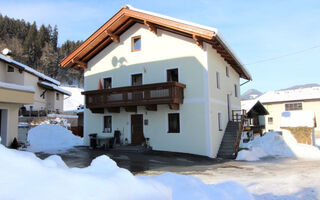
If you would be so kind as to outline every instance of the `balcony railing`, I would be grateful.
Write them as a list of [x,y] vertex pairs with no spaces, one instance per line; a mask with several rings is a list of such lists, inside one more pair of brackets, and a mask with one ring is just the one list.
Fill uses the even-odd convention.
[[171,109],[179,109],[179,104],[183,104],[184,92],[184,88],[186,88],[186,85],[176,82],[164,82],[162,83],[148,84],[137,86],[120,87],[107,89],[88,91],[82,92],[85,96],[86,103],[86,107],[90,109],[94,112],[103,112],[103,109],[106,108],[111,112],[120,112],[120,107],[124,107],[128,111],[136,111],[136,106],[145,106],[149,110],[156,110],[158,104],[168,104]]

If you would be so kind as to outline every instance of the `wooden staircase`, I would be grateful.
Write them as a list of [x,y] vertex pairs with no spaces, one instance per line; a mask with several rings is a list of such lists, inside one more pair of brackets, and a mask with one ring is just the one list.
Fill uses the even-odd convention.
[[246,112],[242,110],[238,111],[239,110],[233,110],[232,113],[232,121],[229,121],[226,128],[218,153],[218,157],[223,158],[234,159],[237,155],[239,148],[240,141],[243,130],[243,125],[245,120],[246,114],[245,115]]

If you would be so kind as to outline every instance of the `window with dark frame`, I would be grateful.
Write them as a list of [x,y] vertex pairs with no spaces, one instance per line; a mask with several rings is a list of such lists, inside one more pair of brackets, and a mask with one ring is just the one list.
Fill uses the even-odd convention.
[[177,67],[176,69],[168,69],[167,72],[167,80],[168,82],[172,81],[179,82],[178,71]]
[[238,97],[238,88],[236,84],[234,84],[235,96],[236,97]]
[[141,49],[141,36],[134,36],[136,37],[132,37],[132,43],[131,48],[132,52],[136,51],[140,51]]
[[168,133],[180,133],[180,118],[179,113],[169,113],[168,116]]
[[112,116],[104,116],[104,128],[103,132],[108,133],[112,133]]
[[229,77],[229,69],[227,65],[226,68],[226,76]]
[[56,100],[59,100],[60,98],[60,94],[58,93],[56,93]]
[[222,114],[220,113],[218,113],[218,125],[219,131],[222,131]]
[[216,72],[216,78],[217,84],[217,88],[220,89],[220,76],[219,72]]
[[302,103],[287,103],[289,104],[285,104],[285,111],[300,110],[302,110]]
[[13,67],[9,65],[8,64],[7,72],[14,72],[14,67]]
[[134,86],[142,85],[142,74],[135,74],[131,75],[131,85]]
[[112,88],[112,79],[110,76],[109,78],[105,78],[103,79],[104,81],[104,89],[107,89]]
[[268,117],[268,124],[271,124],[269,125],[273,124],[273,118],[272,117]]

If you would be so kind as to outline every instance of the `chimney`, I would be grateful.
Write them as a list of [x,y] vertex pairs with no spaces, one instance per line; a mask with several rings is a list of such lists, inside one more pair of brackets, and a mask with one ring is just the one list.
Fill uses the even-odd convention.
[[3,54],[8,58],[12,59],[12,56],[13,54],[11,50],[7,48],[6,48],[2,50],[2,54]]

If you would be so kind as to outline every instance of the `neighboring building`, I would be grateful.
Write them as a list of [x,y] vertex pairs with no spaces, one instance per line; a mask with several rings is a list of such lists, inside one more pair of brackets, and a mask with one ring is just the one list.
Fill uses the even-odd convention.
[[268,92],[259,97],[259,101],[263,104],[268,111],[270,115],[266,115],[265,122],[266,126],[266,130],[279,130],[281,127],[281,118],[283,113],[287,111],[309,111],[315,114],[317,128],[316,126],[315,130],[316,136],[320,138],[320,87],[309,87],[305,88],[293,89],[274,91]]
[[65,67],[79,67],[85,69],[84,78],[85,109],[84,114],[84,137],[87,145],[89,142],[88,134],[98,133],[98,137],[112,137],[116,130],[120,131],[122,141],[137,145],[141,145],[145,140],[149,141],[151,147],[156,150],[190,153],[212,157],[216,157],[225,131],[228,123],[231,119],[232,110],[240,110],[240,77],[250,81],[251,77],[223,40],[217,29],[203,26],[161,15],[125,6],[93,34],[79,47],[62,61],[61,65]]
[[[34,101],[34,88],[31,86],[23,86],[15,84],[0,82],[0,132],[1,144],[8,146],[11,144],[14,138],[18,138],[18,112],[21,104],[32,104]],[[1,71],[0,75],[3,73]]]
[[62,112],[63,110],[64,95],[70,96],[71,93],[59,87],[60,82],[45,75],[27,66],[12,59],[7,55],[0,54],[0,81],[3,82],[27,86],[31,86],[35,89],[34,97],[34,101],[30,104],[26,104],[20,105],[27,111],[45,111],[45,113],[50,112]]

